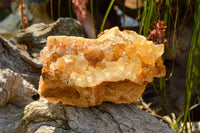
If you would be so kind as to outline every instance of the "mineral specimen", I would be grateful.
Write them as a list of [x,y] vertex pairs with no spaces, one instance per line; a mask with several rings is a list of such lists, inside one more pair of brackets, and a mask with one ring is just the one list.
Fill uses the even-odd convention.
[[132,103],[135,99],[140,98],[148,82],[152,82],[154,77],[160,77],[165,75],[165,67],[162,62],[161,57],[164,51],[164,44],[154,45],[152,41],[147,41],[145,37],[138,35],[137,32],[125,30],[121,32],[117,26],[109,30],[105,30],[98,39],[86,39],[81,37],[63,36],[48,36],[46,47],[41,51],[40,55],[43,63],[43,67],[39,85],[39,94],[45,98],[52,102],[83,107],[93,106],[101,104],[103,101],[107,101],[117,103]]

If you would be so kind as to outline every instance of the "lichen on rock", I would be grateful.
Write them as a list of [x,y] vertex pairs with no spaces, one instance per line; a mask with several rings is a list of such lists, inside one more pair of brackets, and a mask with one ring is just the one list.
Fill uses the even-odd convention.
[[160,77],[165,75],[165,67],[161,59],[161,56],[164,52],[164,44],[154,45],[152,41],[147,41],[145,37],[139,35],[135,32],[126,30],[120,31],[117,26],[109,30],[105,30],[103,34],[97,39],[86,39],[81,37],[65,36],[52,36],[48,37],[46,46],[40,53],[43,64],[42,75],[40,79],[39,91],[40,95],[53,102],[59,102],[66,104],[84,107],[92,106],[100,104],[104,101],[109,101],[117,103],[130,103],[139,98],[144,90],[147,83],[153,81],[153,77]]

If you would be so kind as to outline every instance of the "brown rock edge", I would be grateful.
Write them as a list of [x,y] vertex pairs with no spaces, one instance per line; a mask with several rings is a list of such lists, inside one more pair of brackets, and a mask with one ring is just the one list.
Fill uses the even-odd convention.
[[[131,103],[135,100],[141,97],[142,94],[145,89],[146,84],[142,85],[139,85],[129,81],[128,80],[115,82],[105,82],[100,85],[93,87],[87,87],[67,86],[63,83],[60,81],[52,81],[44,83],[43,79],[41,77],[40,84],[42,87],[44,86],[48,88],[48,89],[40,90],[39,92],[41,96],[54,103],[58,101],[62,103],[63,104],[72,105],[80,107],[85,107],[98,105],[102,103],[103,101],[107,101],[117,103]],[[50,88],[51,84],[55,84],[55,83],[52,82],[57,82],[56,84],[60,84],[60,87],[49,89]]]

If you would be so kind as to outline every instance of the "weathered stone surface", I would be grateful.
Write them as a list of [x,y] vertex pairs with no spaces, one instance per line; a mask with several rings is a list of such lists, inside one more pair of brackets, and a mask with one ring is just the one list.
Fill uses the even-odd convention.
[[17,133],[14,131],[16,131],[18,127],[20,127],[21,120],[23,116],[23,108],[16,107],[16,106],[11,104],[7,104],[7,105],[2,107],[1,105],[0,108],[0,132],[3,133]]
[[25,80],[20,76],[20,74],[15,73],[11,70],[9,69],[5,69],[1,70],[0,68],[0,81],[2,90],[5,92],[0,94],[1,100],[0,102],[5,105],[6,103],[10,103],[16,106],[21,107],[22,107],[33,101],[34,101],[32,97],[38,94],[36,89],[35,89],[34,85],[33,85]]
[[93,133],[97,132],[100,133],[112,133],[117,132],[126,133],[130,132],[131,133],[173,133],[173,131],[166,125],[147,113],[139,109],[132,104],[122,104],[104,103],[101,105],[95,107],[83,108],[61,105],[57,105],[49,103],[46,99],[41,99],[38,101],[33,102],[26,106],[24,113],[23,122],[23,127],[24,131],[35,132],[43,131],[48,132],[55,132],[59,131],[62,133],[66,132],[70,132]]
[[1,70],[8,69],[12,70],[13,72],[18,73],[26,80],[35,86],[36,89],[38,86],[38,81],[40,74],[42,66],[42,64],[39,58],[33,58],[25,51],[21,50],[17,48],[14,42],[5,40],[0,37],[0,68]]
[[80,23],[74,19],[70,18],[61,18],[56,21],[56,22],[49,24],[40,23],[31,25],[31,26],[25,29],[26,33],[26,36],[25,35],[23,31],[24,30],[19,31],[17,34],[17,42],[20,44],[27,44],[27,42],[26,37],[27,36],[29,42],[32,47],[38,52],[45,46],[47,37],[51,35],[66,35],[79,36],[83,36],[83,30]]
[[147,83],[153,81],[154,76],[155,77],[165,76],[165,67],[162,62],[161,57],[164,51],[164,44],[154,45],[152,41],[147,41],[146,38],[133,31],[124,31],[122,32],[116,27],[109,30],[104,31],[104,34],[97,39],[87,39],[78,37],[56,36],[48,37],[47,44],[40,54],[43,64],[42,75],[40,79],[39,93],[42,96],[53,102],[60,102],[64,104],[75,105],[75,106],[84,107],[92,106],[100,104],[104,101],[108,101],[118,103],[131,103],[136,99],[141,97],[141,95],[144,90]]
[[25,106],[26,105],[35,100],[33,99],[37,99],[38,94],[36,89],[38,85],[39,75],[40,75],[41,63],[40,64],[37,60],[31,59],[31,58],[26,52],[19,49],[10,42],[5,40],[0,37],[0,91],[0,132],[5,133],[16,133],[17,128],[21,127],[20,126],[21,120],[23,116],[23,110]]

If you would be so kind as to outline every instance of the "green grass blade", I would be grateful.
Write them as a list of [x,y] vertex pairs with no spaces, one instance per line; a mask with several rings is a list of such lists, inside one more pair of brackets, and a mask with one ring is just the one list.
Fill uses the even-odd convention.
[[71,0],[68,0],[68,4],[69,8],[68,6],[69,15],[72,19],[72,8],[70,7],[72,7],[71,3],[72,5]]
[[61,5],[60,7],[61,3],[61,0],[58,0],[58,18],[60,18],[60,9]]
[[143,30],[143,34],[146,38],[148,35],[148,33],[150,25],[152,21],[157,15],[156,11],[156,7],[155,0],[145,0],[144,3],[144,9],[143,11],[141,20],[140,25],[139,34],[141,34]]
[[[195,79],[194,81],[193,70],[194,72],[193,67],[193,60],[195,47],[198,33],[200,32],[199,26],[200,20],[200,5],[198,2],[197,6],[197,10],[195,11],[194,20],[194,29],[191,42],[191,47],[189,53],[187,69],[186,85],[185,98],[185,106],[184,113],[185,111],[184,115],[185,113],[184,120],[184,125],[186,124],[187,120],[190,120],[190,114],[189,110],[191,102],[191,97],[194,85],[194,83]],[[184,128],[183,126],[182,131]]]
[[101,25],[100,32],[101,33],[102,32],[106,21],[110,11],[113,5],[115,0],[112,0],[110,3],[108,8],[106,12],[103,20]]
[[[197,98],[198,102],[200,103],[200,88],[199,75],[199,71],[200,65],[199,67],[200,62],[199,64],[200,60],[200,28],[199,26],[198,35],[197,45],[195,51],[196,49],[195,54],[194,65],[194,69],[193,73],[195,76],[194,75],[196,88]],[[200,11],[200,1],[197,2],[198,8],[198,10],[197,13],[199,17]],[[198,16],[196,22],[197,24],[200,23],[200,19]]]
[[154,90],[156,93],[160,101],[163,108],[168,114],[171,118],[172,118],[171,114],[164,102],[164,101],[160,95],[154,83],[152,81],[151,84],[153,86]]
[[164,25],[167,26],[168,22],[169,13],[170,1],[171,0],[166,0],[165,3],[165,7],[164,20]]
[[137,0],[137,6],[138,14],[138,18],[142,17],[140,16],[141,14],[141,7],[140,9],[141,5],[141,0]]
[[148,36],[149,27],[152,20],[153,13],[156,7],[155,6],[155,1],[154,0],[150,0],[150,3],[147,15],[145,19],[146,23],[145,21],[144,28],[144,36],[148,37],[146,36]]
[[147,0],[145,0],[144,3],[144,9],[142,15],[141,22],[140,23],[139,34],[142,34],[142,32],[144,25],[147,12],[147,3],[148,5]]
[[95,24],[94,19],[94,15],[93,4],[93,0],[90,0],[90,4],[91,14],[93,27],[95,35],[96,38]]
[[195,83],[196,91],[197,95],[197,99],[200,104],[200,91],[199,93],[200,88],[199,75],[199,71],[200,65],[199,67],[200,57],[200,31],[198,31],[199,33],[198,34],[197,45],[195,51],[194,61],[193,72]]
[[165,91],[164,85],[163,82],[164,84],[164,79],[165,78],[161,77],[159,79],[159,84],[160,88],[159,86],[160,90],[160,95],[162,98],[163,100]]
[[196,90],[198,103],[200,104],[200,89],[199,74],[199,70],[200,66],[198,65],[200,57],[200,33],[199,33],[197,45],[196,52],[195,51],[196,55],[197,56],[195,56],[198,61],[195,61],[195,63],[197,70],[195,74],[196,76],[195,75],[196,82],[195,80],[196,84]]

